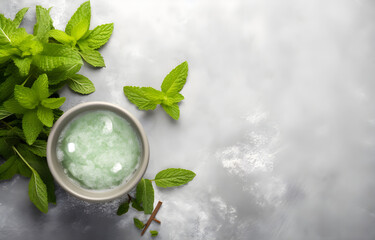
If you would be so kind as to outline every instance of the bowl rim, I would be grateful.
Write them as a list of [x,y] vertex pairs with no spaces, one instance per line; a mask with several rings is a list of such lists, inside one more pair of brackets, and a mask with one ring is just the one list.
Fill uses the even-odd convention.
[[[74,196],[86,201],[97,202],[109,201],[117,198],[127,193],[135,187],[142,178],[146,171],[149,161],[150,150],[148,140],[144,130],[141,124],[131,113],[119,106],[108,102],[93,101],[79,104],[69,109],[54,123],[47,140],[47,160],[49,168],[54,178],[62,188]],[[104,190],[89,190],[79,186],[75,183],[63,172],[63,168],[56,156],[56,146],[59,135],[68,123],[78,115],[89,110],[109,110],[125,118],[132,126],[137,133],[140,141],[142,150],[141,155],[140,164],[137,170],[129,180],[112,189]]]

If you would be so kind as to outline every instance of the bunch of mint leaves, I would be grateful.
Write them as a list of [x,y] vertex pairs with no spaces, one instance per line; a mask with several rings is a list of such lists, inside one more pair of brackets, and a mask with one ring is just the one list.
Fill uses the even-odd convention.
[[[193,180],[196,175],[195,173],[189,170],[178,168],[169,168],[158,172],[153,180],[142,178],[138,184],[136,188],[136,192],[135,197],[128,195],[128,200],[122,203],[119,207],[117,213],[120,216],[128,212],[130,204],[131,202],[131,206],[138,211],[142,211],[146,214],[151,214],[154,209],[154,189],[152,183],[153,181],[159,187],[165,188],[181,186]],[[145,227],[145,224],[137,218],[134,218],[134,223],[137,228],[141,230]],[[151,235],[154,236],[158,235],[157,231],[150,231]]]
[[82,4],[70,19],[64,31],[55,29],[50,14],[50,9],[46,9],[40,6],[36,6],[36,22],[32,34],[27,33],[25,29],[19,27],[29,8],[22,8],[12,20],[0,13],[0,158],[6,160],[0,167],[0,180],[8,180],[17,174],[30,178],[29,187],[29,195],[31,202],[43,213],[48,213],[48,203],[56,203],[54,180],[49,170],[46,160],[46,143],[48,135],[53,124],[63,113],[59,108],[64,102],[66,98],[60,98],[56,92],[67,84],[71,90],[81,94],[89,94],[95,91],[93,83],[86,77],[77,73],[81,68],[83,64],[82,58],[89,64],[95,67],[105,67],[104,59],[97,50],[109,40],[113,30],[113,24],[104,24],[90,30],[91,9],[89,1]]

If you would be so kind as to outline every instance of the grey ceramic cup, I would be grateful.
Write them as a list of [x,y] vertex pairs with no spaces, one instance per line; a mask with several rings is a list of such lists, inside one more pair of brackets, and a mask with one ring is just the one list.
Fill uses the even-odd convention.
[[[149,160],[149,147],[147,137],[139,121],[127,111],[120,107],[106,102],[88,102],[76,106],[65,112],[56,122],[52,128],[48,138],[47,149],[47,159],[49,168],[54,178],[59,184],[63,188],[72,195],[84,200],[98,202],[111,200],[119,197],[125,194],[135,187],[141,179],[146,171]],[[94,110],[106,110],[111,111],[126,119],[134,129],[138,135],[141,145],[141,155],[139,167],[130,179],[115,188],[107,190],[90,190],[83,188],[76,184],[65,174],[62,166],[57,157],[57,153],[56,149],[59,136],[66,125],[77,115],[87,111],[91,111]]]

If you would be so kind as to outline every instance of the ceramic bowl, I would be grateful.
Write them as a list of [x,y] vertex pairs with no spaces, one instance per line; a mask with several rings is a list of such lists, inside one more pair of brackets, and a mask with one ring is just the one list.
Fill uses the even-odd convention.
[[[84,200],[98,202],[111,200],[120,197],[128,192],[136,186],[143,176],[147,168],[149,160],[149,146],[147,137],[140,122],[132,115],[127,111],[120,107],[110,103],[104,102],[87,102],[76,106],[65,112],[56,122],[52,128],[48,138],[47,147],[47,159],[49,168],[54,178],[62,188],[71,194],[79,198]],[[138,168],[129,180],[112,189],[104,190],[92,190],[86,189],[73,182],[67,175],[57,157],[57,151],[56,149],[59,137],[64,128],[77,116],[87,111],[92,111],[95,110],[107,110],[115,113],[127,120],[131,125],[139,137],[141,148],[141,156],[139,166]]]

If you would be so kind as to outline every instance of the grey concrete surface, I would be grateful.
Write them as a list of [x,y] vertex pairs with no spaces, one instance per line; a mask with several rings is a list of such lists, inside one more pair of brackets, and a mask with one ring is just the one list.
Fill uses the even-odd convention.
[[[95,83],[97,91],[89,96],[80,96],[65,88],[60,93],[68,98],[62,109],[68,109],[79,103],[97,100],[106,101],[120,105],[135,115],[143,125],[150,141],[151,157],[146,177],[152,178],[158,171],[170,167],[179,167],[194,170],[198,175],[189,185],[172,189],[156,188],[155,199],[165,202],[157,216],[163,222],[160,226],[153,223],[149,230],[159,230],[158,239],[183,239],[326,240],[375,240],[375,73],[375,2],[371,0],[236,0],[232,1],[212,0],[142,0],[138,1],[118,0],[92,0],[92,26],[113,21],[116,28],[110,41],[101,51],[108,67],[96,71],[86,66],[80,70]],[[146,218],[132,210],[122,218],[114,215],[120,200],[102,204],[93,204],[80,201],[58,188],[56,206],[51,206],[48,214],[40,214],[30,202],[27,195],[27,180],[19,176],[10,181],[0,183],[0,239],[52,239],[56,240],[75,239],[101,240],[140,239],[139,232],[133,225],[133,217]],[[189,76],[182,94],[186,97],[180,106],[181,118],[177,122],[172,120],[159,108],[152,112],[139,111],[123,96],[122,87],[128,85],[159,87],[165,75],[175,66],[185,60],[189,62]],[[84,1],[62,0],[14,1],[0,1],[0,11],[10,18],[22,7],[32,7],[23,24],[30,33],[34,20],[36,3],[50,8],[55,27],[62,30],[75,9]],[[142,239],[152,239],[147,233]]]

